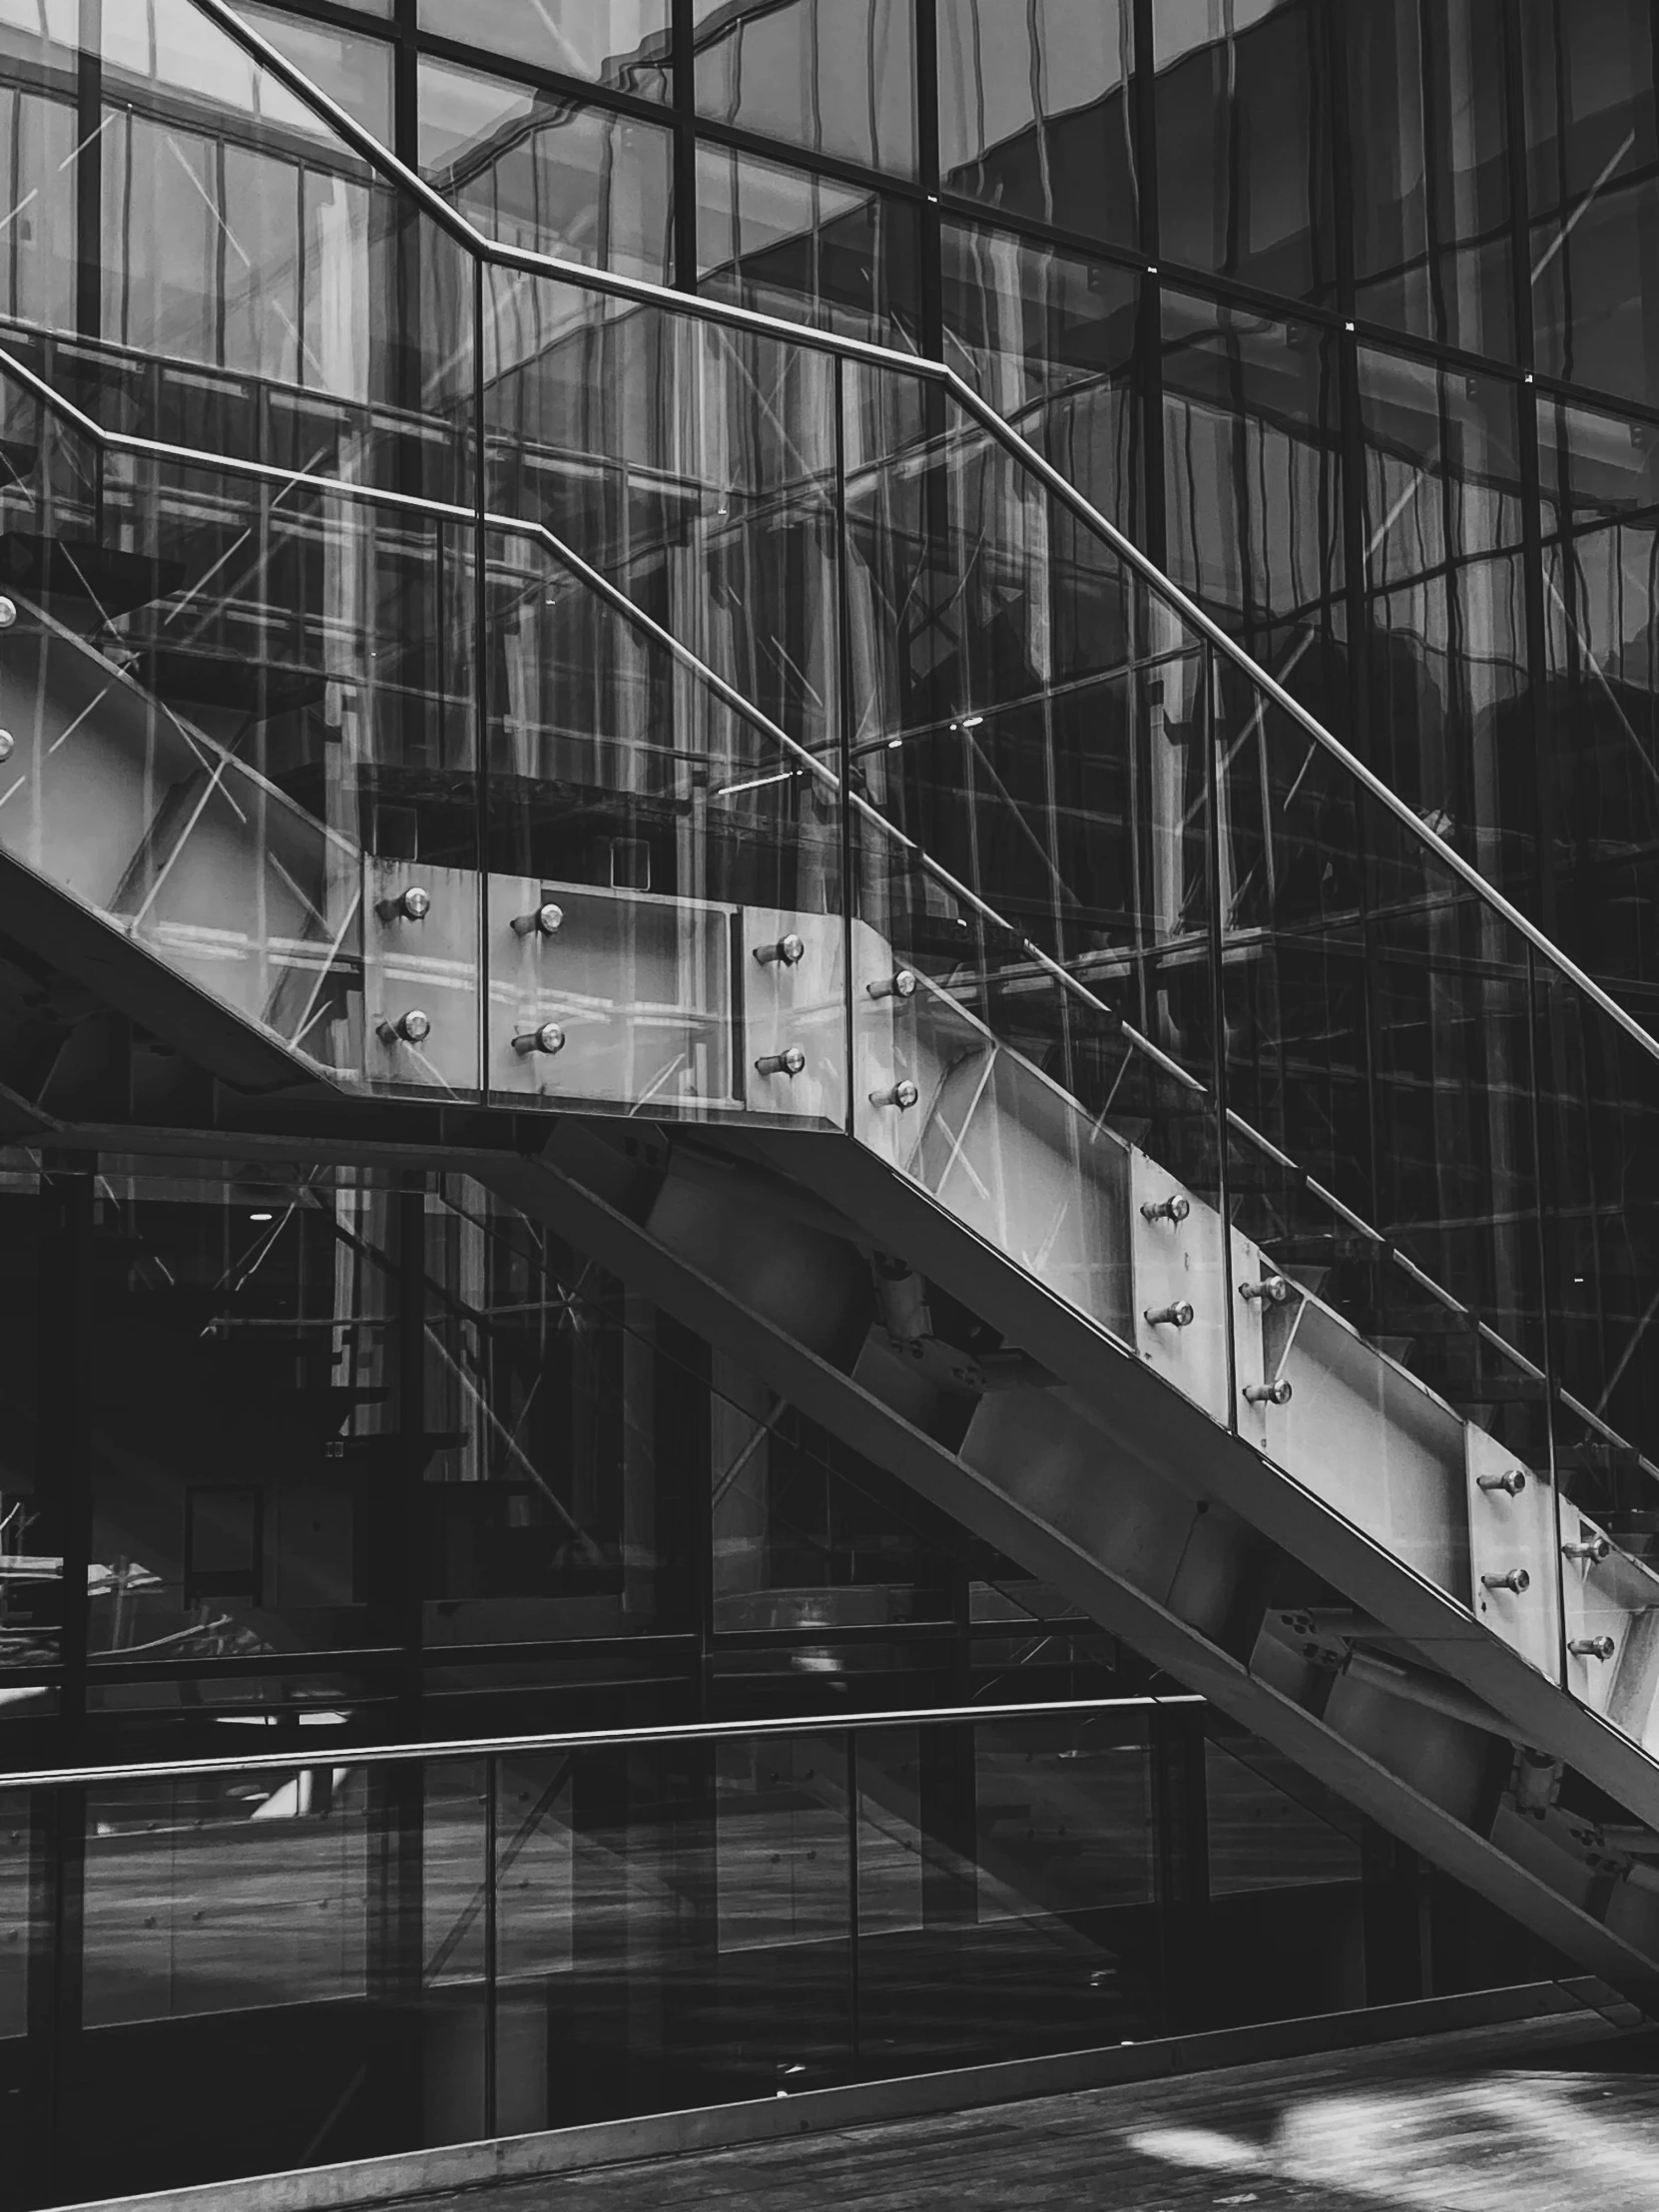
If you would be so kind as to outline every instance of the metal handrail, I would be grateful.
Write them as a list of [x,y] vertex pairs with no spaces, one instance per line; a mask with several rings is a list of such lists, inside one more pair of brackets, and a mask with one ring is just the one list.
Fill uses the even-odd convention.
[[[729,1742],[759,1737],[843,1734],[853,1730],[1085,1717],[1089,1715],[1205,1706],[1209,1701],[1196,1693],[1142,1694],[1108,1698],[889,1710],[875,1712],[657,1725],[627,1730],[567,1730],[503,1736],[362,1745],[326,1741],[289,1751],[0,1772],[0,1789],[49,1788],[200,1777],[247,1772],[290,1772],[296,1768],[373,1765],[617,1747]],[[241,1725],[234,1715],[221,1715],[226,1725]]]
[[483,234],[238,14],[227,0],[196,0],[196,5],[295,96],[321,117],[364,161],[482,264],[511,268],[671,312],[766,336],[932,382],[944,389],[986,432],[1119,555],[1168,606],[1196,629],[1342,766],[1413,835],[1657,1062],[1659,1040],[1567,955],[1279,683],[946,363],[613,273],[502,245]]
[[[825,759],[802,744],[544,523],[485,510],[483,526],[540,546],[624,620],[646,636],[733,713],[838,799],[843,781]],[[46,406],[97,446],[290,488],[302,484],[364,503],[476,527],[480,517],[476,508],[230,456],[223,457],[107,428],[60,395],[47,380],[0,345],[0,374],[12,374]],[[902,850],[947,893],[1017,943],[1036,968],[1187,1092],[1209,1101],[1212,1095],[1203,1081],[1127,1020],[1081,978],[1030,938],[850,787],[844,802],[870,830]],[[1468,1320],[1479,1339],[1532,1380],[1543,1380],[1543,1371],[1393,1244],[1388,1235],[1324,1186],[1231,1107],[1226,1119],[1230,1132],[1294,1176],[1332,1215],[1378,1248],[1442,1308]],[[1626,1441],[1599,1415],[1562,1390],[1562,1401],[1600,1435],[1618,1445]],[[1652,1048],[1645,1031],[1634,1032]]]

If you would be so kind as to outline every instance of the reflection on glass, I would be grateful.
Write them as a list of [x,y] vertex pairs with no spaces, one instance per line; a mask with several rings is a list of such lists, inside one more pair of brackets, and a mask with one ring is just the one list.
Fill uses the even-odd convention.
[[1209,1847],[1208,1884],[1211,1897],[1229,1897],[1270,1889],[1359,1882],[1362,1872],[1358,1816],[1323,1787],[1297,1771],[1258,1739],[1228,1735],[1222,1741],[1205,1740],[1204,1779]]
[[250,0],[236,0],[237,12],[316,86],[389,146],[392,138],[392,48],[386,40],[328,26],[300,21],[285,11]]
[[1347,726],[1340,392],[1337,340],[1329,330],[1223,307],[1165,288],[1162,294],[1166,561],[1169,574],[1240,640],[1248,652],[1330,727]]
[[1134,378],[1139,297],[1138,277],[1110,264],[980,226],[948,221],[941,225],[945,358],[1102,513],[1134,536],[1141,502],[1140,410]]
[[[60,1475],[49,1440],[43,1443],[41,1420],[43,1374],[48,1404],[56,1394],[45,1363],[52,1355],[51,1335],[63,1309],[52,1271],[63,1267],[65,1227],[78,1205],[77,1177],[52,1176],[43,1201],[38,1157],[10,1149],[0,1155],[0,1326],[13,1350],[0,1382],[0,1670],[8,1679],[0,1689],[0,1722],[48,1712],[55,1701],[45,1675],[60,1659],[64,1537]],[[48,1240],[52,1241],[52,1258],[42,1262]]]
[[1074,0],[1035,0],[1015,10],[996,0],[953,0],[938,12],[939,165],[944,190],[1116,244],[1135,243],[1139,217],[1130,81],[1133,68],[1133,0],[1103,0],[1079,7]]
[[670,220],[672,149],[670,133],[651,124],[546,96],[533,88],[423,56],[418,65],[419,160],[422,173],[478,230],[502,243],[664,283],[673,277]]
[[458,2139],[478,2132],[482,2013],[452,1972],[463,1954],[444,1940],[482,1888],[482,1769],[461,1769],[296,1764],[288,1768],[101,1787],[89,1792],[85,1847],[85,2025],[74,2076],[69,2169],[78,2190],[106,2190],[137,2173],[169,2172],[194,2181]]
[[911,9],[902,0],[694,0],[695,95],[699,114],[813,152],[833,155],[862,166],[909,174],[915,167],[915,113]]
[[553,72],[651,98],[668,99],[672,80],[669,67],[671,0],[535,0],[531,6],[524,0],[418,0],[417,22],[419,30],[448,37],[474,49],[514,57]]
[[664,1452],[673,1382],[660,1382],[655,1309],[465,1179],[451,1178],[424,1200],[426,1413],[424,1508],[425,1639],[431,1647],[646,1633],[670,1625],[683,1568],[679,1531],[689,1440],[682,1432]]
[[[54,9],[5,34],[16,80],[0,97],[0,305],[26,323],[103,347],[52,380],[112,427],[158,434],[183,385],[196,392],[253,377],[354,404],[450,419],[468,376],[462,252],[376,178],[316,114],[185,0],[136,0],[79,18]],[[384,129],[386,78],[378,50],[346,48],[319,29],[310,37],[323,78],[378,129]],[[97,70],[105,107],[98,129],[78,127],[75,84],[80,49],[64,32],[79,21],[102,26],[84,59]],[[82,263],[88,224],[98,227],[97,256]],[[202,443],[198,413],[188,442]]]
[[1160,254],[1171,262],[1232,276],[1288,297],[1330,300],[1336,288],[1327,11],[1318,0],[1268,0],[1240,9],[1230,0],[1197,0],[1197,5],[1153,7]]
[[[342,1171],[289,1175],[108,1160],[98,1178],[90,1259],[102,1357],[90,1385],[93,1521],[89,1641],[95,1659],[164,1661],[193,1672],[205,1663],[389,1642],[399,1601],[393,1546],[374,1538],[375,1500],[396,1476],[403,1448],[397,1432],[395,1287],[398,1194],[383,1180]],[[215,1695],[242,1695],[231,1679]]]
[[1502,358],[1513,358],[1515,283],[1511,266],[1503,54],[1511,26],[1530,11],[1505,7],[1500,0],[1452,0],[1428,10],[1409,0],[1363,0],[1348,21],[1349,97],[1354,167],[1356,304],[1366,316],[1403,330]]
[[1659,293],[1655,273],[1655,209],[1659,202],[1659,159],[1654,100],[1654,27],[1649,11],[1620,0],[1531,0],[1513,16],[1521,52],[1530,232],[1525,279],[1530,295],[1535,357],[1540,370],[1642,402],[1651,399]]
[[706,143],[697,151],[698,289],[706,295],[766,313],[811,322],[848,336],[901,347],[916,345],[919,315],[919,217],[913,205]]
[[[951,1617],[951,1555],[941,1528],[930,1545],[915,1524],[928,1518],[904,1493],[889,1496],[885,1480],[730,1362],[716,1356],[711,1406],[710,1463],[715,1624],[717,1632],[858,1629]],[[843,1654],[823,1649],[782,1654],[787,1667],[834,1674]]]
[[1115,1715],[1086,1723],[1018,1723],[861,1732],[857,1739],[858,1824],[859,2049],[865,2066],[876,2072],[975,2062],[995,2048],[1010,2055],[1139,2037],[1149,2031],[1153,1956],[1150,1776],[1144,1739]]
[[1536,798],[1529,740],[1522,743],[1530,680],[1524,594],[1516,388],[1495,377],[1471,377],[1363,347],[1358,370],[1366,461],[1364,512],[1372,725],[1368,764],[1492,882],[1528,901],[1535,863]]
[[1653,1023],[1650,993],[1659,979],[1659,906],[1652,859],[1659,846],[1659,677],[1653,584],[1657,439],[1649,426],[1589,408],[1546,402],[1539,407],[1539,439],[1544,508],[1543,567],[1546,725],[1553,733],[1553,834],[1546,848],[1555,899],[1552,933],[1565,950]]

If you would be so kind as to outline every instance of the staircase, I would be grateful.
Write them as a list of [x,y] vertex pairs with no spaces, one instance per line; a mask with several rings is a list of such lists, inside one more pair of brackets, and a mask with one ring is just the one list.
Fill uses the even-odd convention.
[[[1659,1071],[1659,1050],[945,371],[691,310],[646,287],[480,266],[490,319],[477,388],[490,512],[478,574],[455,559],[475,511],[334,480],[279,509],[259,464],[168,454],[66,409],[19,357],[0,356],[13,483],[0,496],[12,619],[0,639],[0,915],[10,932],[248,1090],[468,1109],[465,1164],[1386,1826],[1634,1996],[1659,1988],[1659,1576],[1645,1558],[1659,1448],[1644,1375],[1646,1194],[1623,1157]],[[614,445],[585,451],[549,431],[595,376],[594,337],[654,376],[623,378]],[[53,521],[64,446],[132,467],[66,555]],[[285,619],[296,546],[324,577],[315,621]],[[413,570],[438,635],[405,636]],[[1604,1152],[1627,1174],[1617,1204],[1595,1177]]]

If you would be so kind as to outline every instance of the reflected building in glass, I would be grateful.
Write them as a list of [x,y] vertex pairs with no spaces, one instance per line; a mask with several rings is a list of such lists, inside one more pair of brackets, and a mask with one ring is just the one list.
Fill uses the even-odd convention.
[[[1647,1057],[1524,936],[1531,922],[1641,1024],[1659,991],[1659,738],[1655,625],[1659,132],[1652,10],[1609,0],[238,0],[237,15],[326,97],[311,101],[194,0],[0,0],[0,586],[8,609],[0,793],[0,2089],[11,2124],[0,2197],[21,2208],[1558,1979],[1570,1950],[1252,1726],[1067,1581],[1062,1536],[955,1509],[935,1470],[1059,1465],[1068,1397],[988,1288],[991,1251],[1119,1341],[1193,1325],[1192,1282],[1150,1308],[1099,1223],[1224,1219],[1203,1266],[1267,1331],[1294,1282],[1516,1464],[1582,1471],[1584,1509],[1645,1560],[1659,1226]],[[1389,1636],[1334,1603],[1323,1561],[1272,1588],[1309,1712],[1364,1679],[1329,1639]],[[1210,1602],[1203,1531],[1173,1549],[1157,1606],[1247,1674],[1270,1566]],[[867,1157],[922,1188],[976,1243],[958,1277],[871,1227]],[[1092,531],[1065,486],[1120,530],[1280,687],[1271,694]],[[1200,1382],[1268,1416],[1290,1400],[1226,1320]],[[1337,737],[1404,811],[1306,743],[1295,709]],[[1025,443],[1001,446],[931,372],[942,363]],[[1010,1152],[1012,1128],[1065,1163],[1063,1194]],[[1469,919],[1458,861],[1505,896]],[[840,1382],[883,1411],[836,1418]]]

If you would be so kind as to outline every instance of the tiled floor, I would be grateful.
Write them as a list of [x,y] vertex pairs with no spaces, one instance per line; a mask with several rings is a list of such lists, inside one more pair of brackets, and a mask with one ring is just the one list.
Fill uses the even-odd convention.
[[1659,2030],[1617,2038],[1595,2017],[1574,2016],[1388,2046],[1005,2105],[965,2114],[825,2133],[793,2141],[509,2186],[469,2196],[465,2212],[837,2212],[856,2206],[898,2212],[1182,2212],[1250,2206],[1257,2212],[1659,2212]]

